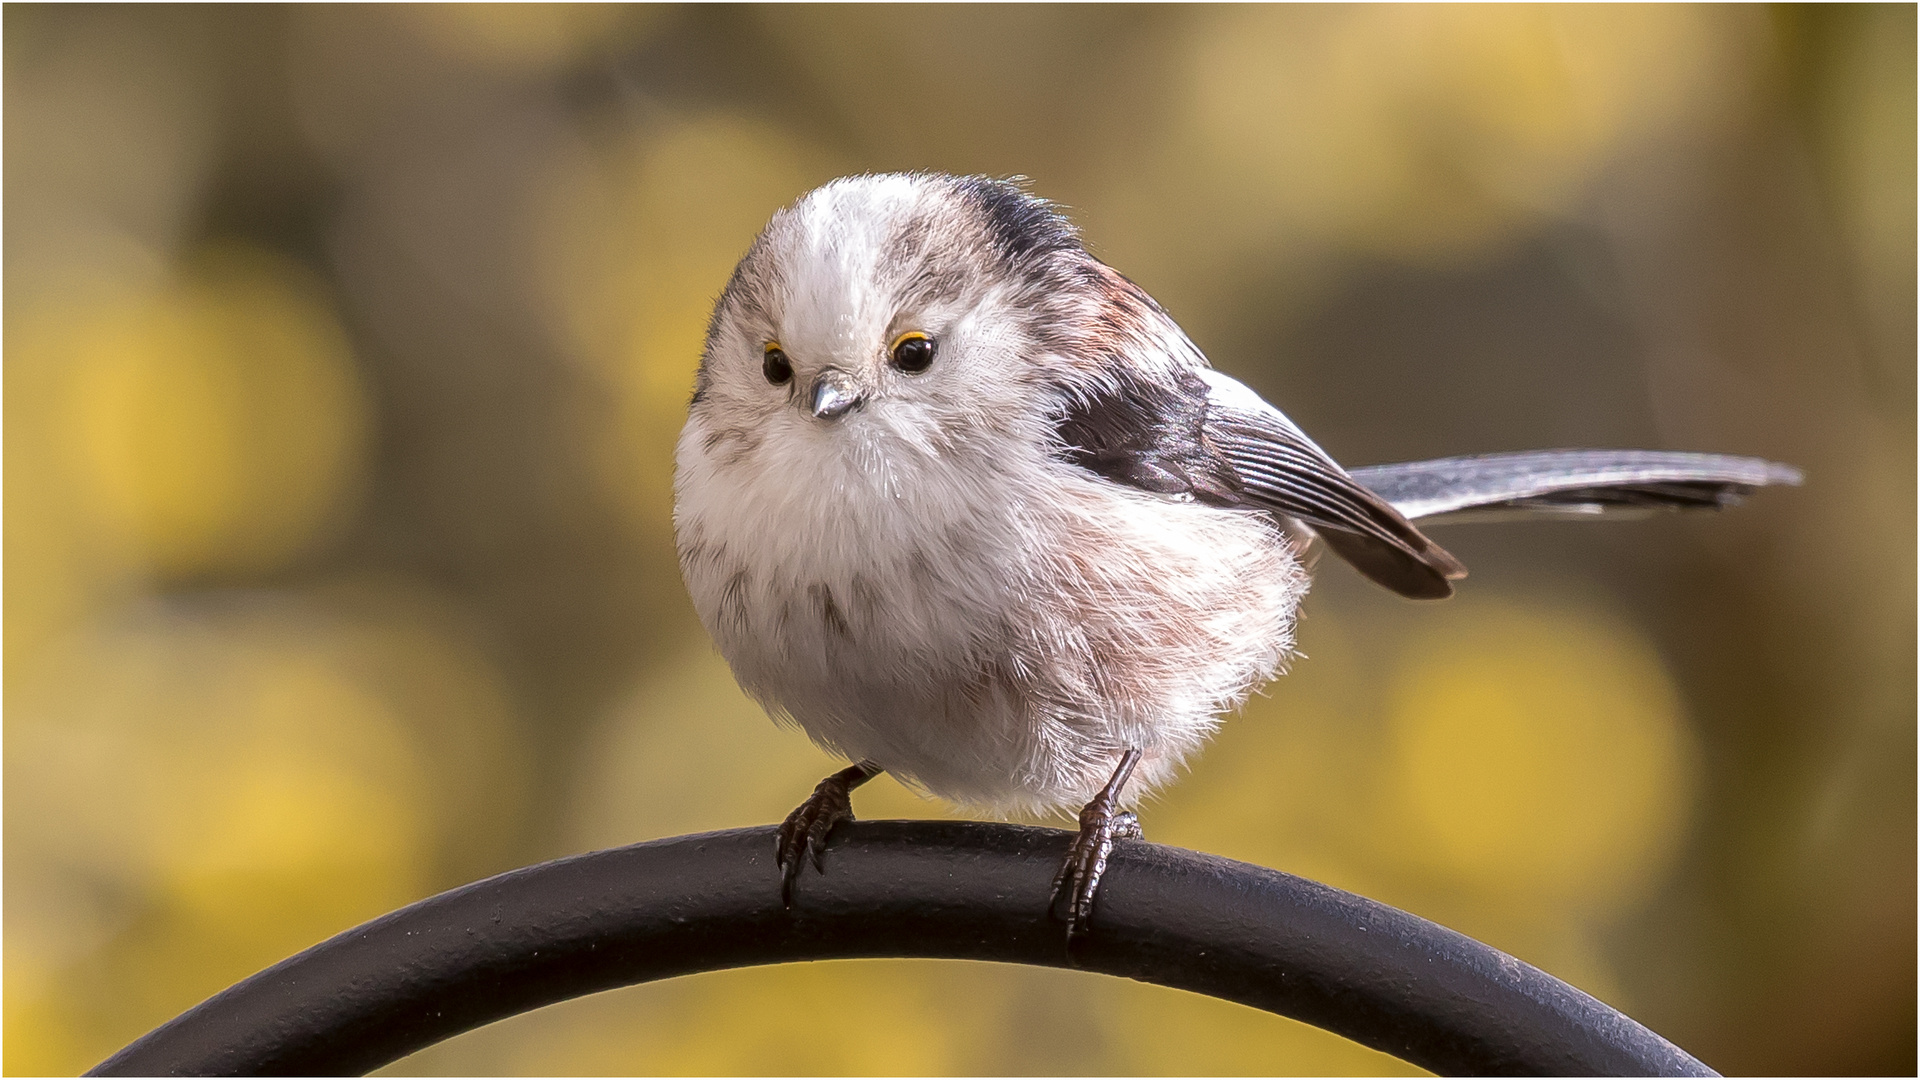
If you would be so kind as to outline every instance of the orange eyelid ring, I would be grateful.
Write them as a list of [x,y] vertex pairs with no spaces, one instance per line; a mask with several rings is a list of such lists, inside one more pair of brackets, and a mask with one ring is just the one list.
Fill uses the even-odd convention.
[[906,341],[914,339],[925,339],[930,340],[930,336],[922,331],[915,330],[900,334],[889,347],[889,353],[897,349]]
[[784,351],[781,345],[776,341],[768,341],[763,348],[763,354],[778,351]]

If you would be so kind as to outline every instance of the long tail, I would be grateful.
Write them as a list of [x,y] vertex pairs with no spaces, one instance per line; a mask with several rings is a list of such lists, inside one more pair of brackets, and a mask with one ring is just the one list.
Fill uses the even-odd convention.
[[1754,458],[1698,453],[1624,450],[1546,450],[1453,458],[1355,468],[1351,477],[1382,497],[1408,519],[1427,519],[1425,524],[1533,517],[1609,517],[1642,516],[1659,510],[1714,509],[1737,504],[1759,486],[1800,484],[1803,475],[1793,467]]

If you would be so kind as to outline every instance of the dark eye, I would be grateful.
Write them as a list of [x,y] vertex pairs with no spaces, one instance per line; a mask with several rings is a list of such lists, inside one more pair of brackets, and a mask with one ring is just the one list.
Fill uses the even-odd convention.
[[793,374],[790,360],[778,345],[769,343],[765,348],[763,359],[763,372],[767,380],[774,385],[783,385],[791,379]]
[[914,331],[902,335],[894,342],[891,352],[891,362],[898,370],[908,373],[918,373],[927,370],[932,364],[935,353],[935,342],[922,332]]

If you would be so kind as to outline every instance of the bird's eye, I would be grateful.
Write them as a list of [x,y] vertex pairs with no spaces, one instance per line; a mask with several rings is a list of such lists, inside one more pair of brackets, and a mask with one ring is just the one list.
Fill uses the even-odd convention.
[[894,367],[905,373],[918,373],[927,370],[932,364],[935,353],[935,342],[923,332],[910,331],[897,338],[891,348],[891,361]]
[[763,358],[763,373],[768,382],[776,386],[786,384],[792,377],[793,373],[790,360],[777,343],[769,343],[765,347]]

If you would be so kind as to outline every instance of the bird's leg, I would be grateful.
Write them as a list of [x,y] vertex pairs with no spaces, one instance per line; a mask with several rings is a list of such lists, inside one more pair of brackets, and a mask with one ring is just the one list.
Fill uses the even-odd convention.
[[1118,809],[1119,795],[1143,755],[1140,749],[1127,750],[1106,786],[1085,806],[1080,815],[1080,829],[1056,878],[1049,910],[1066,921],[1069,944],[1076,935],[1085,934],[1091,916],[1094,898],[1115,839],[1142,839],[1142,833],[1136,814]]
[[850,802],[851,791],[881,773],[883,767],[870,760],[863,760],[822,780],[807,799],[787,817],[780,830],[776,852],[777,866],[784,870],[782,889],[783,903],[790,908],[794,884],[803,864],[810,857],[817,871],[824,874],[824,847],[829,833],[838,822],[854,820]]

